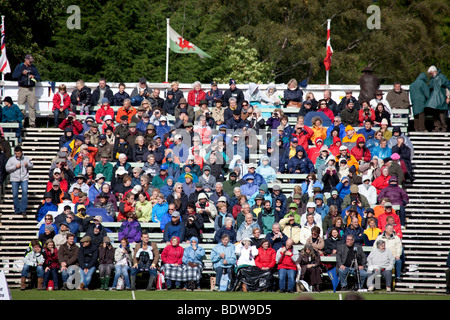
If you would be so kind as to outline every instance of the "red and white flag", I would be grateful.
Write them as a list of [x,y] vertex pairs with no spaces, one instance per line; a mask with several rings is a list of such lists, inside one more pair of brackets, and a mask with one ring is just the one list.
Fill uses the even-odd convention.
[[326,71],[329,71],[331,67],[331,62],[332,58],[333,50],[331,46],[330,39],[330,24],[328,20],[327,35],[327,41],[326,52],[326,56],[324,60],[324,63]]
[[5,40],[4,21],[3,17],[2,16],[1,33],[1,46],[0,65],[0,72],[4,74],[9,73],[11,72],[10,65],[6,55]]

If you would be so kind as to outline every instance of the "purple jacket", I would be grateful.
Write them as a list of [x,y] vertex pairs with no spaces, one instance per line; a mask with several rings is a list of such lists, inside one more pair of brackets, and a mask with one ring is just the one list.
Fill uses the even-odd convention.
[[397,186],[392,186],[390,185],[381,190],[381,191],[378,196],[378,200],[379,202],[382,198],[386,197],[390,199],[391,204],[396,205],[400,205],[404,206],[409,203],[409,198],[405,190],[396,185]]
[[129,243],[131,243],[140,242],[141,238],[141,226],[139,222],[140,221],[135,220],[131,222],[127,220],[123,222],[118,231],[118,236],[119,242],[124,236],[128,238]]

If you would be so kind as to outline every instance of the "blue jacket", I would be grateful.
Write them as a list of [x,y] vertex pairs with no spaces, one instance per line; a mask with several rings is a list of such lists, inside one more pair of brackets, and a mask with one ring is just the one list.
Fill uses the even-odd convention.
[[163,239],[164,242],[168,242],[174,236],[179,238],[181,242],[186,240],[185,239],[185,227],[184,223],[181,222],[181,216],[180,219],[178,223],[173,225],[173,221],[169,221],[165,224],[164,228]]
[[[297,146],[296,151],[296,155],[289,159],[287,165],[287,170],[289,173],[293,173],[297,170],[300,170],[300,173],[305,174],[314,173],[315,171],[314,165],[310,159],[308,158],[307,153],[303,147],[304,146]],[[301,158],[298,158],[297,153],[297,152],[302,151],[303,151],[303,154]]]
[[347,177],[343,177],[340,182],[336,185],[336,189],[339,193],[339,197],[343,199],[344,199],[346,195],[350,193],[350,182],[347,186],[343,186],[345,185],[341,182],[345,179],[350,179]]
[[[201,247],[197,245],[197,249],[195,251],[192,246],[193,245],[190,246],[185,248],[184,251],[182,261],[184,264],[188,264],[190,262],[195,263],[202,264],[202,261],[205,256],[205,250]],[[198,245],[198,238],[194,237],[191,237],[193,238],[187,240],[196,240]]]
[[152,211],[152,222],[157,222],[161,221],[161,220],[168,211],[168,208],[169,206],[167,202],[162,203],[161,205],[157,203],[153,206]]
[[[37,220],[39,223],[49,211],[58,211],[58,207],[54,204],[51,201],[50,203],[44,202],[40,208],[39,209],[37,216]],[[56,234],[56,229],[55,232]]]
[[384,159],[391,156],[392,154],[392,149],[386,146],[384,149],[379,146],[375,146],[371,151],[372,157],[375,156],[376,156],[380,159]]
[[9,107],[5,106],[3,106],[1,114],[2,114],[1,118],[1,122],[17,122],[21,123],[23,120],[23,115],[19,107],[15,104],[14,104]]
[[[234,267],[236,263],[235,247],[233,243],[229,242],[226,247],[221,243],[218,244],[212,249],[211,254],[211,261],[213,264],[214,269],[219,268],[217,267],[227,268]],[[225,257],[223,259],[220,257],[221,253],[225,253]],[[223,265],[223,260],[227,260],[227,265]]]
[[[41,77],[36,67],[32,63],[32,65],[28,67],[23,63],[19,63],[16,67],[13,72],[12,77],[13,79],[18,80],[18,86],[21,87],[35,87],[37,81],[41,81]],[[28,75],[24,75],[23,72],[25,69],[29,70],[29,73],[33,75],[36,82],[35,81],[28,81]]]

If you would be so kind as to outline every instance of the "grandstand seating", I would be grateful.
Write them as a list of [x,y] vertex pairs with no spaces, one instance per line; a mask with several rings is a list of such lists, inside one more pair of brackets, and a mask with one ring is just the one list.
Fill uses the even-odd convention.
[[[12,196],[10,192],[10,185],[6,183],[6,191],[0,204],[1,217],[0,254],[0,260],[11,287],[17,286],[19,282],[22,255],[30,240],[36,238],[37,230],[34,214],[42,198],[43,192],[42,186],[48,179],[48,171],[50,160],[55,157],[58,149],[58,140],[62,133],[60,129],[46,128],[28,128],[24,130],[23,148],[26,155],[32,158],[35,167],[30,173],[28,215],[26,219],[14,214],[12,207]],[[435,184],[437,178],[446,183],[445,176],[448,172],[444,171],[439,177],[429,176],[434,172],[418,171],[417,179],[414,183],[407,185],[409,194],[417,194],[416,201],[410,201],[416,204],[407,208],[407,228],[404,232],[404,241],[408,267],[415,265],[424,265],[423,260],[431,261],[427,275],[431,277],[441,273],[444,264],[444,255],[450,246],[450,241],[443,240],[448,233],[441,227],[447,227],[449,223],[442,218],[450,219],[436,196],[437,189],[429,186]],[[440,165],[439,160],[442,155],[442,142],[449,136],[436,134],[420,135],[409,132],[416,148],[415,167],[425,171],[428,167],[420,167],[420,160],[431,158],[436,160],[427,160],[431,164]],[[415,277],[417,273],[408,271],[407,276],[411,276],[412,281],[397,285],[398,290],[407,291],[415,290],[441,292],[444,288],[441,281],[432,282],[433,287],[428,284],[420,285],[423,281]],[[303,180],[306,175],[291,175],[283,174],[276,177],[282,181],[281,186],[284,194],[289,195],[296,184],[289,183],[289,179],[296,178]],[[208,255],[214,243],[208,242],[213,236],[211,224],[207,224],[208,231],[205,235],[205,242],[201,244],[206,250]],[[402,132],[408,132],[408,118],[392,118],[397,120],[396,125],[402,125]],[[160,249],[164,248],[161,233],[154,232],[152,239],[157,242]],[[432,242],[439,239],[439,250],[434,250],[436,256],[431,252],[427,253]],[[207,256],[204,273],[212,275],[212,268]],[[121,223],[103,223],[106,227],[117,228]],[[158,228],[154,223],[142,224],[142,228]],[[42,117],[51,119],[51,114],[47,112],[37,112]],[[331,263],[335,261],[333,257],[323,257],[322,261]],[[113,241],[117,241],[117,233],[108,234]],[[17,143],[12,136],[7,135],[13,146]],[[430,141],[436,146],[436,154],[430,147]],[[409,110],[393,111],[399,114],[408,113]],[[424,203],[431,210],[424,214]],[[298,110],[282,110],[296,114]],[[428,191],[427,199],[422,195]],[[416,239],[424,237],[418,244]],[[87,116],[77,116],[78,120]],[[446,196],[447,192],[441,190],[442,194]],[[257,155],[254,159],[259,159],[261,155]],[[430,233],[430,224],[434,225]],[[142,164],[133,163],[134,167]],[[438,204],[435,211],[432,207]],[[302,245],[295,248],[300,249]]]

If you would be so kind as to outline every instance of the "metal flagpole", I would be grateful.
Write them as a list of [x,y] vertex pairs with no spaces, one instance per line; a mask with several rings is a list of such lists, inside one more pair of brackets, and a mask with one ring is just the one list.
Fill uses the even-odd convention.
[[168,80],[169,64],[169,58],[170,40],[169,26],[170,24],[170,18],[167,18],[167,33],[166,50],[166,74],[165,81],[167,84]]

